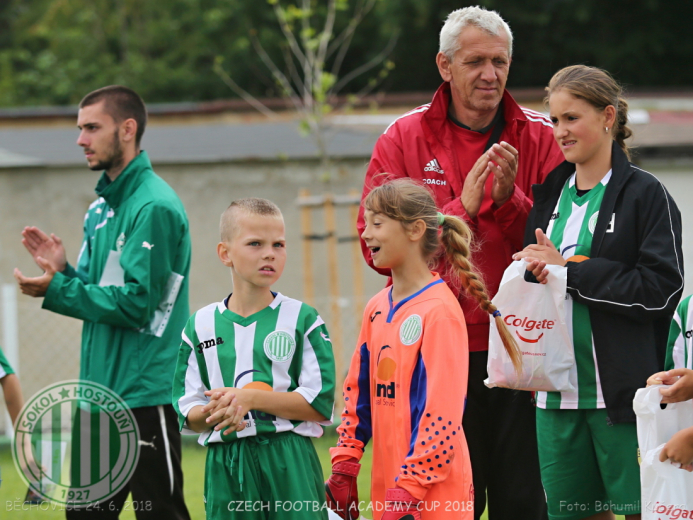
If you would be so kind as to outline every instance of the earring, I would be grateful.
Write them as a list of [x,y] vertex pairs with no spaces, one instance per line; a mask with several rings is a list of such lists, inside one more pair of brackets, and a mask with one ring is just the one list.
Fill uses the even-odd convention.
[[605,127],[605,132],[608,133],[609,132],[609,128],[607,127]]

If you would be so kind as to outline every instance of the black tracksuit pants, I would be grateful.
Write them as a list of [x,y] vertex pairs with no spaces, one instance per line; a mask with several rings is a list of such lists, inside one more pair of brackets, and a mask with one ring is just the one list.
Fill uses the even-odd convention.
[[547,520],[546,496],[540,478],[534,406],[531,393],[498,388],[488,389],[483,382],[487,377],[487,366],[488,352],[470,352],[469,375],[467,401],[463,418],[463,426],[470,454],[475,492],[475,520],[481,519],[488,498],[489,520]]
[[[134,510],[137,520],[190,520],[183,494],[183,477],[181,465],[181,438],[178,427],[178,417],[171,404],[131,409],[139,429],[140,454],[138,464],[129,481],[118,493],[109,499],[89,507],[66,509],[66,516],[68,520],[94,519],[105,520],[117,519],[124,509]],[[130,500],[125,500],[132,493]]]

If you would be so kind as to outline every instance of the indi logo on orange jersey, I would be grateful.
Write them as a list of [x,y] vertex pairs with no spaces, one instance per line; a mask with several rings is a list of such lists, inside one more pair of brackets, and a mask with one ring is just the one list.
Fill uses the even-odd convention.
[[396,395],[395,386],[395,382],[393,381],[388,384],[378,383],[377,380],[384,381],[388,381],[393,378],[397,367],[396,363],[391,357],[382,357],[383,353],[388,349],[392,349],[389,345],[385,345],[380,350],[376,364],[376,377],[374,381],[376,388],[376,396],[385,398],[394,399]]

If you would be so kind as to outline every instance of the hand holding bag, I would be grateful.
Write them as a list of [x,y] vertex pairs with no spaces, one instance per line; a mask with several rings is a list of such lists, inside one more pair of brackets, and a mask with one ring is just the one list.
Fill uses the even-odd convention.
[[693,518],[693,473],[681,469],[667,461],[659,461],[661,451],[674,434],[683,429],[693,426],[693,401],[687,401],[679,403],[667,404],[665,410],[660,407],[661,399],[660,388],[665,388],[662,384],[637,390],[634,401],[634,410],[637,416],[637,425],[638,439],[641,458],[642,520],[651,520],[685,518]]
[[571,381],[571,368],[575,363],[573,344],[565,320],[565,305],[567,278],[567,271],[564,267],[553,265],[547,266],[549,273],[546,284],[525,282],[526,262],[520,260],[512,263],[504,273],[499,290],[493,300],[494,305],[498,308],[508,328],[515,338],[522,352],[523,370],[519,379],[504,348],[494,320],[491,320],[491,328],[489,341],[488,378],[484,383],[489,387],[501,387],[533,391],[575,391],[575,382]]

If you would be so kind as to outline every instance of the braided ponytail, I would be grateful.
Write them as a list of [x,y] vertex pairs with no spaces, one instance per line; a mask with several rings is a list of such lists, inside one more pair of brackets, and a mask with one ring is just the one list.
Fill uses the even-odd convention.
[[478,272],[470,261],[472,236],[471,231],[464,221],[454,216],[444,215],[441,237],[445,255],[452,267],[452,272],[458,279],[463,288],[478,302],[481,309],[493,316],[504,347],[518,376],[522,373],[522,354],[516,342],[510,333],[497,307],[490,301],[484,284]]

